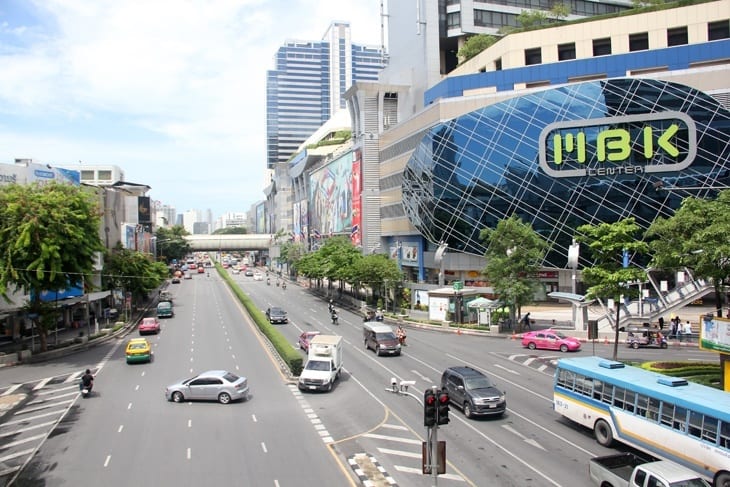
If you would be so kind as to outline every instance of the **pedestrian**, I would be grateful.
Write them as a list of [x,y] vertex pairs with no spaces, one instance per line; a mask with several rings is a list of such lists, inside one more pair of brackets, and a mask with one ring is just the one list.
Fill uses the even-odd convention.
[[691,324],[689,320],[688,319],[684,326],[683,333],[687,338],[687,342],[691,342],[692,331]]
[[531,330],[530,321],[530,312],[528,312],[523,318],[523,324],[524,328],[529,329]]
[[678,325],[676,321],[672,318],[671,323],[671,335],[670,335],[673,339],[677,339],[678,335]]
[[664,319],[663,317],[659,317],[658,320],[659,329],[660,331],[663,330],[664,326]]

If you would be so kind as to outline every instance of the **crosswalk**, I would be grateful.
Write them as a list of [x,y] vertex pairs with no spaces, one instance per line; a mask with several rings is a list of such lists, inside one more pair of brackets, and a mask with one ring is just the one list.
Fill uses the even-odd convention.
[[77,372],[61,376],[43,378],[31,382],[0,387],[0,486],[10,485],[25,466],[30,461],[46,439],[62,420],[79,396],[79,383],[81,373]]

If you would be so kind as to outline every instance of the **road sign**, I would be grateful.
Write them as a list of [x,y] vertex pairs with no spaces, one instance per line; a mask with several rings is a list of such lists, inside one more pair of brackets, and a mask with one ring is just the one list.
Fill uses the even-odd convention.
[[452,286],[453,284],[453,289],[456,291],[462,290],[463,288],[463,282],[461,281],[453,281]]
[[[446,473],[446,441],[437,441],[437,474],[441,475]],[[432,474],[432,465],[428,465],[428,453],[429,447],[428,442],[424,441],[422,444],[422,473],[426,475]]]

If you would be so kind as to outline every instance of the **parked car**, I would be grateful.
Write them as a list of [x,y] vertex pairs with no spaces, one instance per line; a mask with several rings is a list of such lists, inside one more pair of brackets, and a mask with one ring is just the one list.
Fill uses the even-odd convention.
[[564,335],[558,331],[550,329],[543,330],[531,331],[523,334],[522,341],[522,346],[532,350],[537,349],[560,350],[561,352],[576,351],[580,349],[581,345],[580,339]]
[[311,339],[315,336],[319,335],[321,333],[318,331],[305,331],[300,334],[298,344],[299,342],[299,348],[307,352],[308,352]]
[[266,310],[266,315],[269,320],[272,324],[276,323],[280,323],[284,324],[288,323],[287,312],[283,308],[277,307],[271,307]]
[[447,369],[443,372],[441,380],[441,387],[447,391],[451,403],[462,409],[466,418],[472,418],[477,416],[502,415],[506,410],[506,394],[495,386],[487,376],[478,370],[465,366],[455,366]]
[[141,362],[151,362],[152,357],[151,346],[148,340],[144,338],[134,338],[128,341],[125,352],[126,360],[127,364]]
[[156,317],[147,317],[143,318],[138,327],[138,330],[141,335],[149,333],[155,334],[159,333],[160,329],[160,323]]
[[247,379],[227,371],[220,370],[207,371],[185,380],[180,381],[165,388],[165,396],[167,400],[179,403],[188,400],[208,400],[217,401],[224,405],[233,401],[247,398],[249,390]]

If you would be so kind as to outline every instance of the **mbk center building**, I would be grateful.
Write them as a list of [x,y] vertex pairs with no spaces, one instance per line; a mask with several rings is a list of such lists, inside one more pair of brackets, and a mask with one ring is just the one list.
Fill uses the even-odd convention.
[[[540,277],[545,293],[571,290],[572,278],[567,265],[568,249],[580,225],[617,221],[632,216],[644,230],[658,217],[670,217],[686,197],[712,197],[730,185],[730,23],[727,0],[508,35],[425,92],[423,109],[373,138],[372,126],[384,116],[367,108],[409,97],[407,86],[358,83],[349,93],[355,149],[362,166],[362,249],[373,246],[373,234],[400,264],[413,290],[434,288],[440,268],[435,255],[440,241],[449,245],[444,257],[445,285],[458,280],[489,294],[489,285],[482,274],[485,250],[479,232],[514,214],[530,224],[550,245]],[[573,59],[559,61],[566,38],[572,40]],[[540,48],[543,62],[527,66],[528,52],[532,55]],[[596,56],[595,46],[608,44],[610,53]],[[640,50],[632,42],[639,37],[647,42]],[[377,168],[377,185],[371,185],[374,164]],[[377,211],[369,195],[377,192]]]

